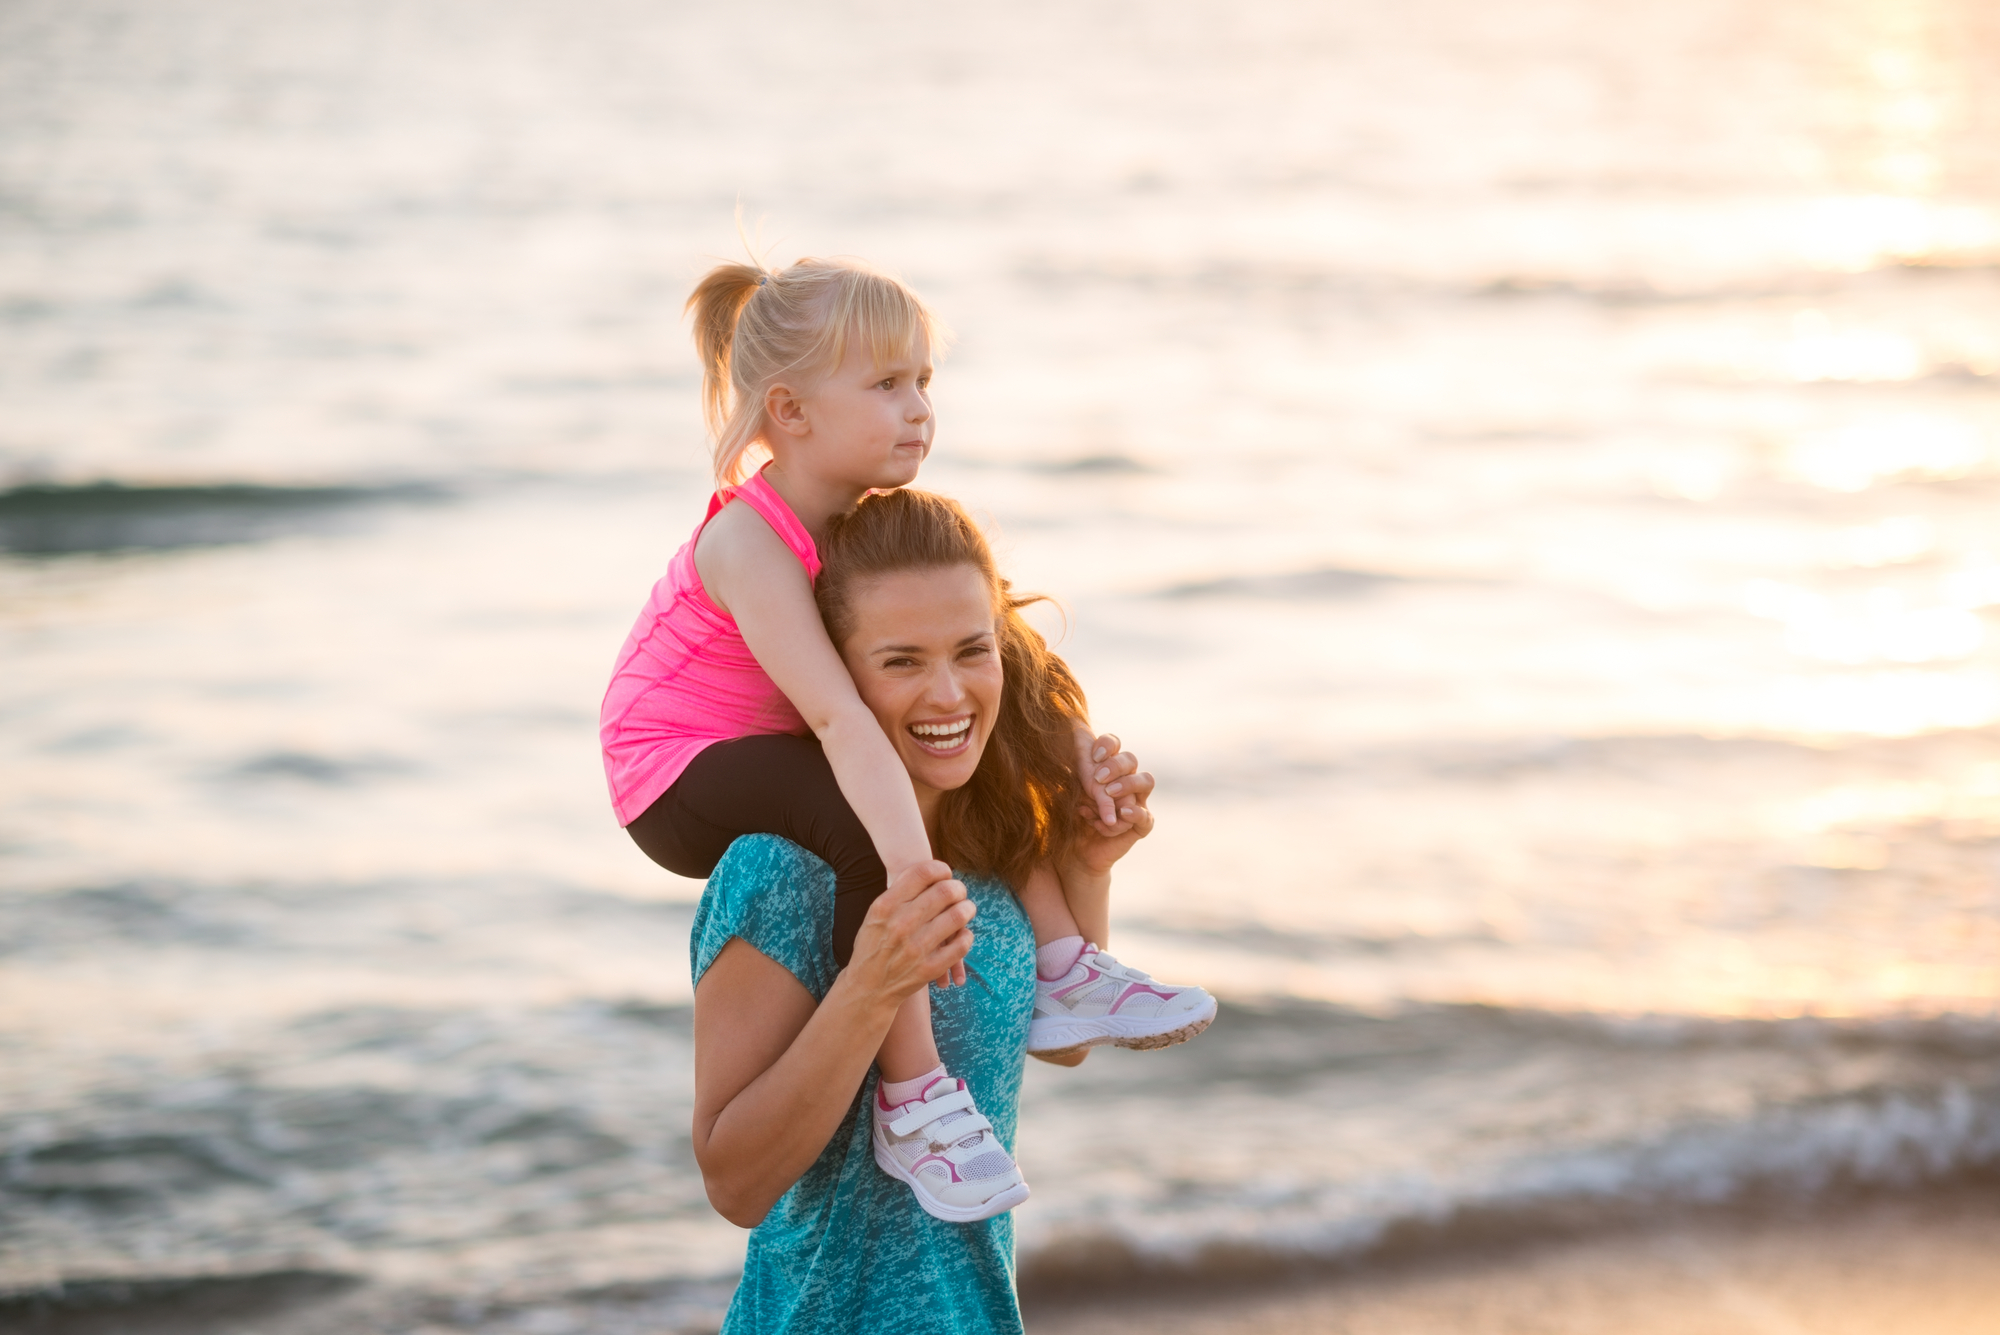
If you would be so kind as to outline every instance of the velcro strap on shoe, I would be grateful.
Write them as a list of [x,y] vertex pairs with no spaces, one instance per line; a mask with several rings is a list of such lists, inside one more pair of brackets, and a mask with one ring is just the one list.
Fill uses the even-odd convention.
[[937,1099],[916,1105],[912,1110],[889,1124],[889,1131],[898,1136],[907,1136],[934,1121],[941,1115],[957,1110],[970,1109],[974,1106],[974,1099],[969,1091],[962,1089]]
[[992,1130],[992,1125],[985,1115],[974,1113],[968,1116],[955,1120],[948,1126],[938,1129],[938,1136],[955,1144],[976,1132],[988,1131]]

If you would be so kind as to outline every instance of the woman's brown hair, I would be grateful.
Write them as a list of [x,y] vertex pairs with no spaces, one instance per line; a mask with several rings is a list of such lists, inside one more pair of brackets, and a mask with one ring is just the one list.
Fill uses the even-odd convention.
[[957,503],[936,494],[904,489],[865,496],[853,510],[830,520],[818,547],[823,566],[815,592],[831,640],[841,646],[854,629],[853,599],[858,587],[870,579],[898,572],[969,566],[981,572],[992,594],[1004,677],[999,711],[975,773],[965,786],[942,795],[938,856],[958,868],[999,874],[1018,890],[1035,864],[1063,857],[1078,835],[1081,794],[1076,774],[1075,728],[1087,719],[1084,692],[1063,661],[1018,611],[1042,598],[1016,595],[998,572],[989,547],[975,523]]

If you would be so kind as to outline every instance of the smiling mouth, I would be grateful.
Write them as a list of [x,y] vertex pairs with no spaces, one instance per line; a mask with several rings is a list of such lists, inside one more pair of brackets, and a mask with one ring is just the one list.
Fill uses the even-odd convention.
[[906,730],[922,748],[933,754],[942,756],[958,754],[968,746],[972,735],[973,716],[968,715],[961,719],[945,722],[912,724]]

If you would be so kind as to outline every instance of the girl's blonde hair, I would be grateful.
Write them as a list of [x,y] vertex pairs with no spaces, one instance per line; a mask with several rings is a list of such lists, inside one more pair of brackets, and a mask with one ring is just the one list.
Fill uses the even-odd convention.
[[771,386],[787,376],[809,385],[837,368],[856,339],[883,363],[922,344],[939,356],[950,336],[947,328],[912,290],[895,278],[855,260],[805,258],[778,272],[754,264],[727,263],[716,266],[699,283],[684,307],[694,313],[694,337],[703,368],[703,413],[713,440],[713,470],[719,486],[737,485],[753,470],[751,453],[765,429],[765,397]]
[[936,854],[957,868],[998,874],[1019,891],[1036,862],[1061,860],[1084,828],[1077,809],[1083,797],[1076,775],[1075,729],[1088,720],[1084,691],[1066,665],[1019,611],[1040,599],[1016,594],[998,570],[989,546],[972,518],[953,500],[931,493],[905,488],[864,496],[853,510],[830,518],[818,548],[824,564],[814,590],[829,637],[841,647],[856,628],[855,595],[872,581],[893,573],[968,566],[980,573],[992,597],[1003,672],[1001,700],[988,742],[970,781],[941,797]]

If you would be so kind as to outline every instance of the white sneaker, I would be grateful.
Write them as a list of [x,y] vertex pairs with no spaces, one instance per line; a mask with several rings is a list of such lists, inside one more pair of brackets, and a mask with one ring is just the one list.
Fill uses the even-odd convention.
[[1217,1000],[1200,987],[1161,985],[1142,972],[1123,965],[1093,945],[1088,945],[1067,974],[1055,981],[1038,980],[1027,1051],[1039,1055],[1058,1055],[1107,1043],[1131,1049],[1151,1050],[1184,1042],[1209,1026],[1217,1012]]
[[872,1101],[874,1158],[883,1171],[909,1185],[922,1208],[933,1217],[952,1222],[972,1222],[1008,1211],[1027,1199],[1030,1191],[1014,1161],[993,1135],[991,1123],[975,1109],[973,1097],[962,1081],[941,1076],[925,1089],[923,1098],[885,1109],[878,1094]]

